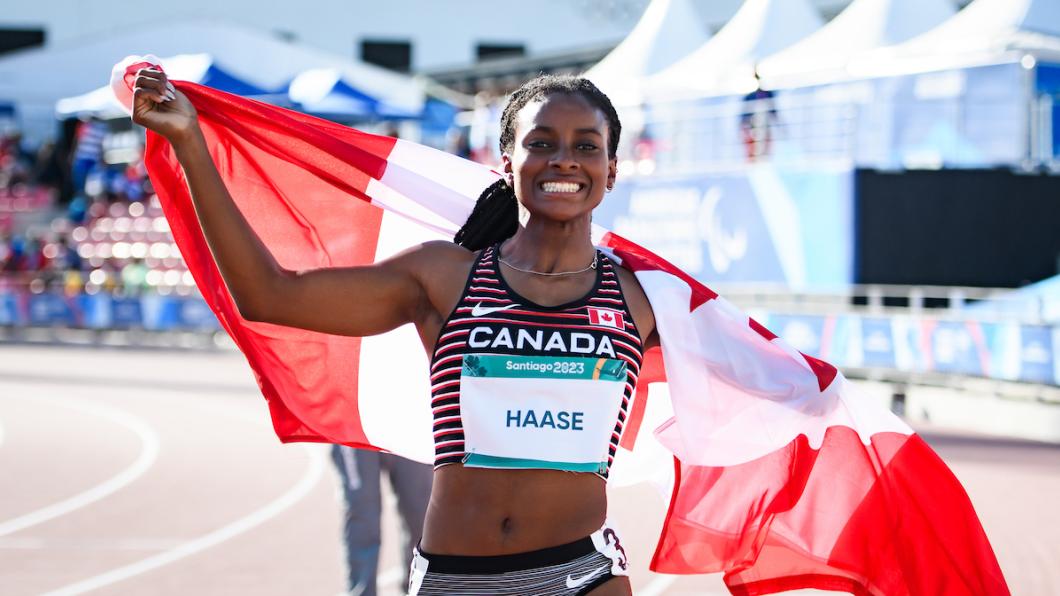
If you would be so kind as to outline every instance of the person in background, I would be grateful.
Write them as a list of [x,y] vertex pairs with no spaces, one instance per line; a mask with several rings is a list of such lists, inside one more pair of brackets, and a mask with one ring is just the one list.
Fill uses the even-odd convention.
[[22,136],[19,131],[15,130],[4,133],[0,140],[0,188],[7,188],[28,182],[30,177],[32,161],[30,156],[23,146]]
[[397,507],[402,521],[401,552],[403,556],[402,581],[407,586],[414,548],[421,537],[432,485],[432,467],[391,454],[334,445],[332,451],[333,461],[339,473],[344,507],[344,542],[348,584],[347,589],[350,596],[374,596],[377,592],[377,581],[381,536],[380,520],[382,511],[381,490],[381,474],[385,472],[397,501]]
[[86,180],[90,172],[101,166],[103,143],[106,133],[106,127],[105,122],[90,118],[81,122],[76,131],[76,147],[74,151],[72,166],[73,188],[75,194],[84,193]]
[[777,124],[777,112],[774,102],[774,93],[769,90],[763,89],[760,76],[756,66],[754,73],[756,89],[744,97],[740,123],[743,142],[745,147],[747,160],[753,162],[768,157],[771,150],[771,127]]

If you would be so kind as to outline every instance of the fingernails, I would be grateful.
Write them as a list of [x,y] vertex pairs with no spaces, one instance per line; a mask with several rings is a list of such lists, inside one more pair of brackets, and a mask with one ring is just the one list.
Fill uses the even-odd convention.
[[175,88],[171,82],[167,81],[166,86],[167,84],[167,89],[171,92],[175,93]]
[[165,93],[165,97],[167,101],[173,100],[175,99],[175,95],[173,91],[168,91]]

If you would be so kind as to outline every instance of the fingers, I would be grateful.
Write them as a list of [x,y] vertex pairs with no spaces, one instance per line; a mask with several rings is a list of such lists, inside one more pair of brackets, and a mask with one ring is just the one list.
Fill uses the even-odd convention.
[[137,71],[133,90],[135,96],[145,96],[151,99],[157,103],[162,103],[174,100],[176,89],[168,80],[165,74],[157,69],[147,68]]

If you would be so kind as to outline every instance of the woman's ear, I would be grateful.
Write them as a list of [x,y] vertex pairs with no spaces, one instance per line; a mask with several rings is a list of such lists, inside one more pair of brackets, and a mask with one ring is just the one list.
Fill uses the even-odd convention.
[[502,153],[501,157],[502,165],[502,172],[505,180],[509,187],[514,189],[514,176],[511,157],[506,153]]

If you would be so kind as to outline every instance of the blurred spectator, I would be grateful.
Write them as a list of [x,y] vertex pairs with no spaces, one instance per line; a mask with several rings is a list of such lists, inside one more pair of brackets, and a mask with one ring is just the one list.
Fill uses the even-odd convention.
[[774,92],[762,88],[761,80],[756,66],[754,73],[756,89],[744,97],[740,124],[743,141],[745,146],[747,159],[752,162],[765,158],[771,153],[771,127],[777,123],[777,113],[774,102]]
[[74,192],[79,193],[84,190],[87,177],[95,169],[102,165],[102,150],[104,138],[106,134],[106,127],[105,123],[94,118],[89,118],[81,122],[76,132],[76,145],[73,156],[72,171]]
[[77,194],[71,201],[67,208],[67,216],[70,221],[76,224],[80,224],[84,223],[88,212],[88,202],[83,194]]
[[85,286],[85,279],[83,273],[78,269],[71,268],[65,271],[63,277],[63,291],[68,296],[75,296],[81,293]]
[[63,183],[64,174],[56,145],[53,141],[47,141],[40,145],[35,156],[30,179],[35,184],[57,188]]
[[405,459],[393,454],[374,451],[354,449],[343,445],[332,445],[332,459],[340,476],[344,507],[344,544],[346,553],[347,591],[348,596],[375,596],[377,592],[377,577],[381,535],[380,520],[382,505],[380,488],[382,474],[386,475],[397,499],[397,507],[402,519],[401,551],[403,558],[404,584],[407,585],[413,548],[420,540],[432,486],[432,466]]
[[31,171],[31,160],[29,155],[23,150],[21,133],[11,130],[0,137],[0,188],[9,188],[21,184],[25,184],[29,179]]
[[13,259],[13,248],[11,234],[4,232],[0,232],[0,272],[10,272],[9,264]]
[[475,97],[475,106],[473,110],[469,134],[470,155],[472,160],[489,165],[495,165],[500,162],[499,147],[498,147],[500,132],[499,126],[502,97],[487,91],[481,91]]
[[138,296],[145,290],[148,270],[142,259],[138,258],[134,258],[122,267],[120,275],[125,294],[128,296]]
[[469,135],[467,128],[460,127],[452,129],[449,134],[447,151],[462,158],[471,159],[471,151]]
[[140,157],[126,165],[123,172],[124,176],[124,193],[127,198],[132,201],[139,201],[145,198],[146,194],[149,190],[147,187],[147,174],[145,162],[143,160],[143,146],[139,148]]
[[39,272],[46,268],[48,260],[44,253],[42,244],[39,238],[35,237],[26,238],[22,253],[22,271],[31,272]]

